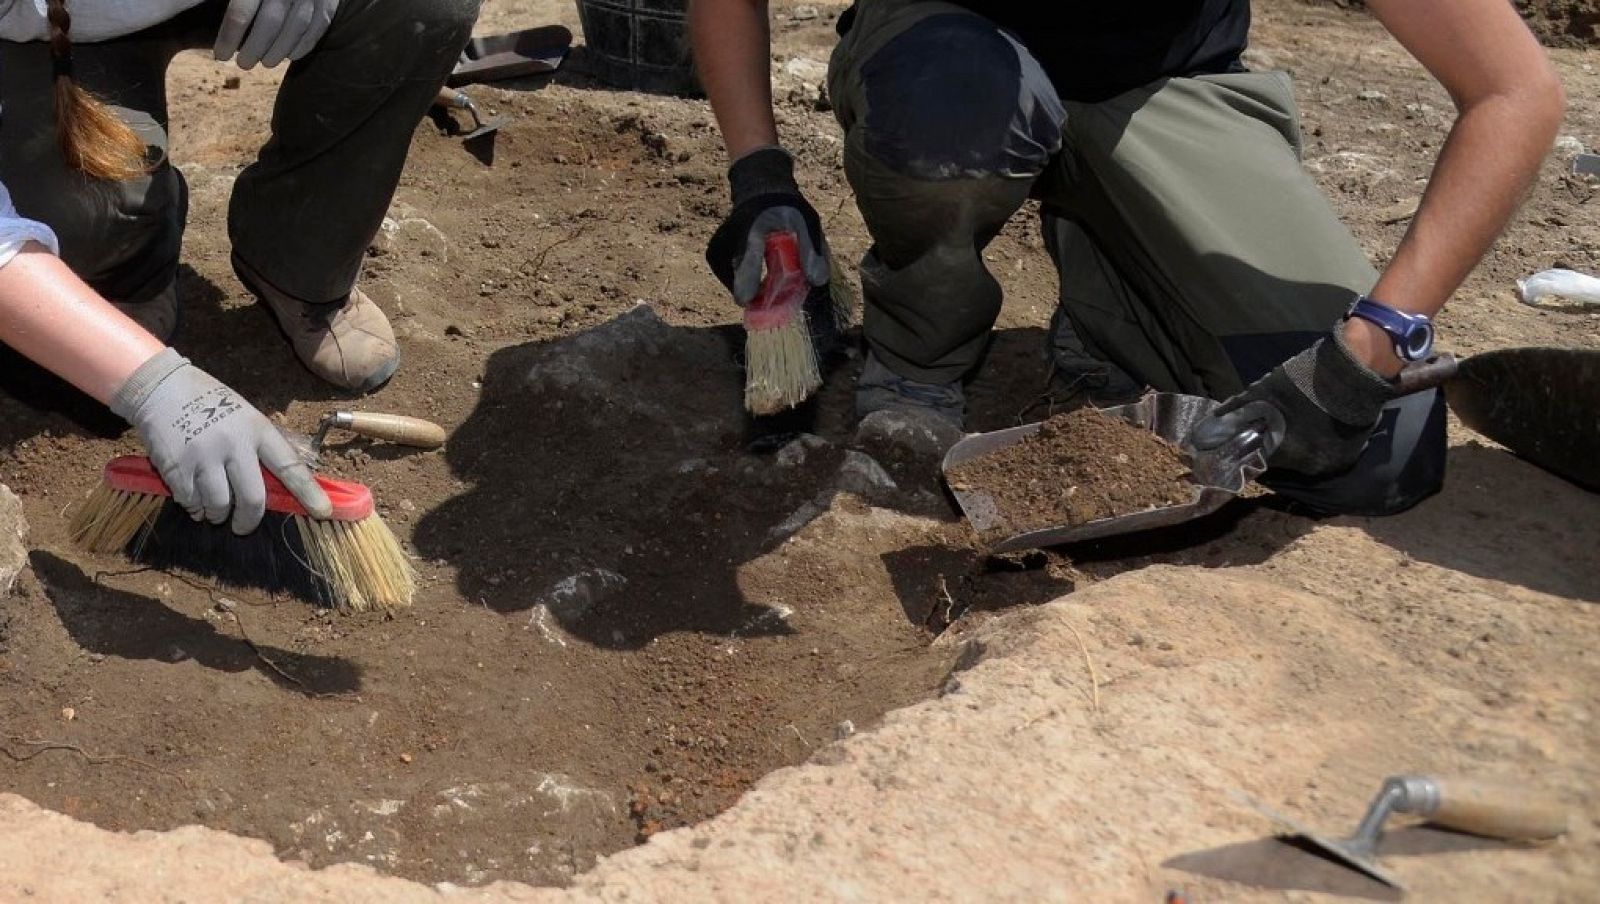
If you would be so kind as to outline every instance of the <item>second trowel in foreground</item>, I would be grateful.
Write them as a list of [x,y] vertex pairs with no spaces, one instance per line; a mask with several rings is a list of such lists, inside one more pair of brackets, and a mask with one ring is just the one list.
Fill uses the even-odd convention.
[[1441,779],[1423,776],[1398,776],[1387,779],[1354,833],[1347,837],[1336,838],[1318,833],[1290,817],[1240,792],[1239,797],[1290,835],[1302,839],[1338,861],[1395,888],[1402,888],[1401,882],[1378,862],[1376,854],[1385,822],[1391,814],[1412,814],[1447,829],[1509,841],[1540,841],[1558,837],[1567,831],[1566,811],[1552,802],[1540,800],[1521,790],[1456,779]]

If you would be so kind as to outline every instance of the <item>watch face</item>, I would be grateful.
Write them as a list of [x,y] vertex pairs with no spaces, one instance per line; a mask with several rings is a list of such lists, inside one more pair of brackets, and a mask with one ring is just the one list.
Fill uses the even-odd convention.
[[1433,342],[1433,329],[1431,324],[1413,322],[1407,330],[1404,339],[1404,352],[1402,356],[1409,360],[1419,360],[1427,356],[1431,349]]

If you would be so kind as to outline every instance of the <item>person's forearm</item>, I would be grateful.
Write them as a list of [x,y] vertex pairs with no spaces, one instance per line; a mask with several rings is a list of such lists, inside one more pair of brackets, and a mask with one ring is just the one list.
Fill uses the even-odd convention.
[[1432,315],[1439,311],[1489,249],[1523,199],[1553,141],[1560,119],[1559,99],[1531,89],[1523,94],[1489,98],[1462,112],[1440,154],[1421,203],[1409,229],[1373,291],[1373,296],[1410,312]]
[[778,141],[772,108],[770,78],[770,36],[766,0],[692,0],[689,11],[690,30],[697,71],[719,124],[730,160],[735,160],[760,147],[776,145]]
[[[1369,7],[1390,31],[1439,81],[1454,99],[1459,115],[1437,160],[1418,211],[1389,264],[1369,294],[1380,301],[1410,313],[1436,315],[1492,245],[1522,201],[1554,139],[1563,113],[1564,99],[1553,65],[1510,5],[1500,0],[1370,0]],[[1402,366],[1388,338],[1365,320],[1350,319],[1343,330],[1353,352],[1380,372],[1391,376]]]
[[0,341],[102,402],[107,402],[139,366],[160,352],[165,346],[105,301],[44,247],[30,242],[13,260],[0,268]]

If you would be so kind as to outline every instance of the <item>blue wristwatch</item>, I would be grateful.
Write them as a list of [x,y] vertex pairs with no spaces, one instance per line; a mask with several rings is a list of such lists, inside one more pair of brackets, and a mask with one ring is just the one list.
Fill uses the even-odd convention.
[[1435,331],[1430,319],[1426,315],[1405,313],[1366,296],[1358,296],[1344,318],[1358,317],[1376,325],[1392,338],[1396,354],[1403,360],[1410,362],[1424,360],[1431,354]]

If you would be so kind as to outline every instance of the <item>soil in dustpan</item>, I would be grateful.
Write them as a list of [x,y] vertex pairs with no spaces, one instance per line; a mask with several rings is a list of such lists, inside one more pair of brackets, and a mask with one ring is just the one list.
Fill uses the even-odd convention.
[[985,540],[1053,527],[1074,526],[1097,520],[1192,501],[1194,490],[1189,468],[1178,448],[1150,431],[1090,407],[1049,418],[1036,433],[1020,442],[956,466],[947,474],[951,487],[960,492],[983,492],[992,497],[1002,519]]

